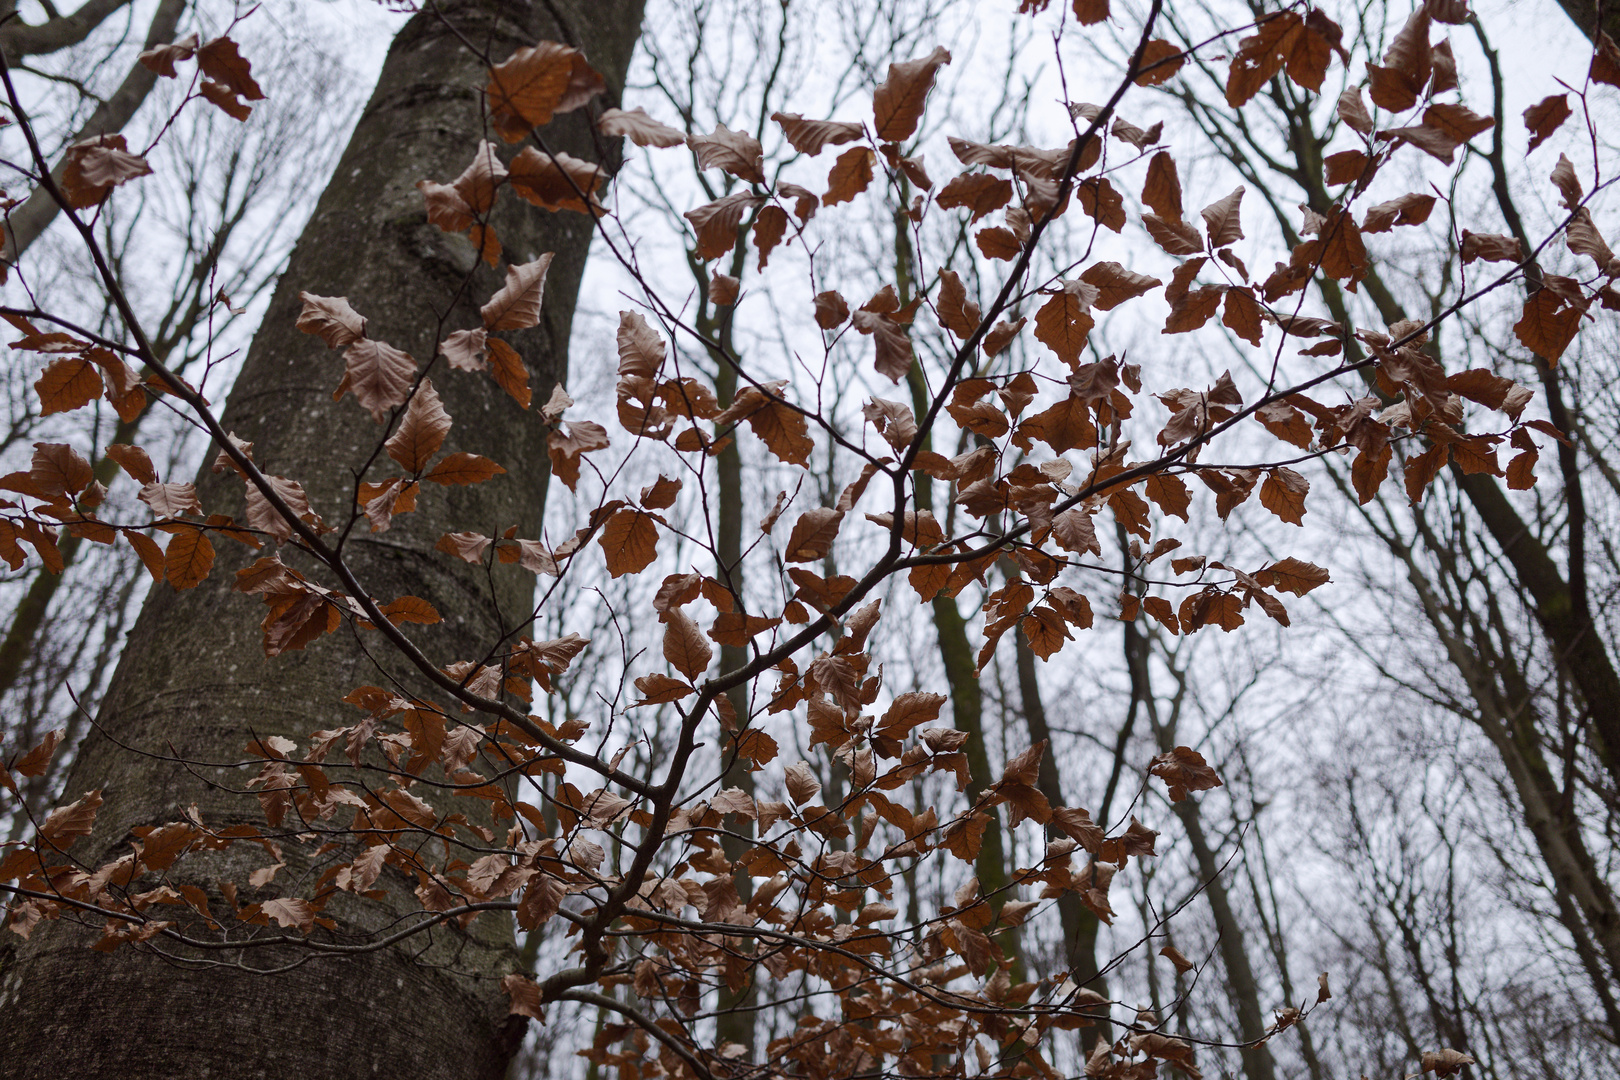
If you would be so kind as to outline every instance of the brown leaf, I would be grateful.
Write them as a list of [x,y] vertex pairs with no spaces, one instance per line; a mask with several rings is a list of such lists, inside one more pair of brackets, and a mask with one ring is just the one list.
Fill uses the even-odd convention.
[[1240,205],[1245,189],[1240,185],[1230,195],[1207,206],[1200,212],[1205,223],[1211,249],[1228,246],[1243,238],[1240,220]]
[[890,65],[887,79],[874,91],[873,104],[876,137],[880,140],[899,143],[911,138],[916,132],[927,96],[934,84],[938,69],[951,61],[951,54],[942,47],[936,47],[926,58]]
[[638,146],[667,148],[682,145],[687,141],[684,132],[652,119],[641,107],[629,110],[610,108],[603,111],[597,122],[598,131],[608,137],[627,137]]
[[763,185],[767,182],[762,170],[763,155],[760,143],[746,132],[733,131],[722,124],[717,124],[714,132],[707,136],[690,136],[686,141],[696,156],[700,168],[719,168],[747,182]]
[[472,162],[451,184],[471,211],[480,214],[486,213],[492,208],[499,186],[507,177],[507,169],[499,157],[495,145],[482,140]]
[[980,313],[977,304],[970,304],[959,276],[953,271],[941,269],[939,275],[941,286],[937,309],[942,325],[959,339],[966,339],[977,329],[980,321]]
[[831,508],[817,507],[806,512],[796,521],[789,537],[784,554],[785,560],[789,562],[816,562],[827,555],[838,533],[845,515],[843,511]]
[[298,330],[321,337],[330,349],[344,348],[364,338],[368,321],[353,310],[345,297],[323,297],[305,291],[298,294],[303,306],[296,324]]
[[1518,262],[1524,257],[1518,238],[1509,236],[1472,233],[1464,229],[1460,249],[1464,265],[1477,260]]
[[1367,210],[1362,228],[1365,232],[1384,232],[1396,225],[1420,225],[1428,219],[1437,199],[1432,195],[1411,193],[1389,201],[1372,206]]
[[73,803],[51,811],[39,828],[40,838],[52,844],[58,844],[63,841],[71,842],[74,838],[91,835],[98,808],[102,805],[101,788],[86,793]]
[[761,272],[765,269],[770,253],[781,241],[789,224],[788,213],[779,206],[772,204],[763,207],[756,217],[754,228],[754,244],[759,253],[758,268]]
[[579,50],[550,41],[517,50],[505,61],[490,68],[490,81],[484,90],[492,123],[506,142],[517,142],[527,137],[532,128],[543,127],[551,121],[553,113],[579,107],[589,100],[589,94],[574,103],[566,99],[579,96],[579,88],[590,87],[593,75],[598,88],[602,81],[585,61]]
[[214,548],[202,529],[187,529],[175,535],[170,541],[165,554],[165,575],[170,585],[178,591],[194,587],[206,578],[212,567],[215,556]]
[[250,63],[239,54],[237,43],[228,37],[220,37],[210,41],[196,50],[196,57],[201,73],[245,100],[263,100],[265,96],[260,87],[252,77]]
[[814,299],[816,321],[823,330],[834,330],[849,317],[849,306],[841,295],[835,291],[829,290],[818,294]]
[[1582,206],[1576,210],[1565,230],[1566,242],[1571,251],[1578,255],[1585,255],[1593,259],[1599,272],[1612,274],[1613,253],[1592,221],[1588,207]]
[[1175,162],[1167,152],[1160,151],[1150,160],[1140,200],[1162,218],[1179,222],[1183,215],[1182,200],[1182,191]]
[[1309,482],[1300,473],[1285,467],[1279,467],[1268,472],[1261,488],[1260,499],[1263,506],[1285,522],[1301,525],[1305,509],[1304,501],[1309,489]]
[[18,757],[11,767],[16,772],[24,776],[35,777],[43,775],[57,748],[64,738],[65,729],[57,728],[46,734],[42,740],[27,752]]
[[828,206],[852,200],[867,188],[873,178],[876,155],[869,147],[861,146],[849,149],[838,156],[828,178],[828,191],[822,197],[822,205]]
[[453,186],[422,179],[415,186],[422,192],[428,221],[446,232],[459,232],[472,226],[475,221],[473,209]]
[[872,336],[876,347],[875,367],[878,372],[897,383],[906,376],[912,365],[913,357],[911,342],[902,325],[887,315],[862,308],[853,314],[853,326],[862,334]]
[[799,154],[818,155],[826,145],[840,145],[859,139],[864,132],[860,123],[825,120],[806,120],[798,114],[777,112],[770,118],[781,126],[788,141]]
[[143,157],[128,152],[124,136],[120,134],[106,134],[86,139],[70,146],[64,154],[61,187],[72,209],[83,209],[100,204],[114,187],[141,176],[151,175],[151,168]]
[[721,257],[731,251],[738,239],[738,230],[745,212],[762,204],[763,198],[744,192],[737,192],[682,214],[693,225],[697,239],[699,259],[706,261]]
[[1422,1073],[1432,1072],[1438,1077],[1446,1077],[1458,1073],[1464,1065],[1475,1064],[1477,1060],[1470,1055],[1453,1049],[1447,1049],[1439,1051],[1429,1051],[1422,1054],[1420,1065]]
[[606,430],[600,425],[589,421],[576,421],[557,428],[548,434],[547,443],[553,474],[567,486],[570,491],[575,491],[580,471],[580,458],[583,453],[607,447],[610,443]]
[[147,504],[158,518],[180,517],[188,513],[201,514],[202,510],[194,485],[190,483],[154,483],[144,484],[138,495],[139,500]]
[[716,431],[720,431],[740,420],[746,420],[755,434],[778,459],[790,464],[807,465],[815,443],[808,437],[808,424],[805,416],[778,399],[786,385],[785,381],[766,384],[762,387],[746,386],[738,394],[731,407],[715,418]]
[[546,253],[531,262],[508,267],[505,283],[480,310],[486,330],[511,330],[528,328],[538,325],[541,301],[546,275],[553,258],[552,253]]
[[[502,978],[501,987],[510,999],[509,1014],[527,1017],[544,1024],[546,1019],[539,985],[519,974],[509,974]],[[548,878],[532,883],[527,891],[542,891],[546,886],[546,882],[555,882]],[[525,923],[525,929],[537,929],[546,919],[536,919],[532,925]]]
[[1178,974],[1185,974],[1194,969],[1195,965],[1190,961],[1174,947],[1168,945],[1160,949],[1159,955],[1163,956],[1171,962]]
[[638,574],[656,558],[657,529],[651,517],[639,509],[621,508],[610,517],[601,532],[599,543],[606,555],[606,564],[611,576],[615,578],[628,574]]
[[1256,581],[1264,587],[1272,588],[1298,596],[1303,596],[1315,588],[1328,582],[1331,578],[1327,570],[1310,563],[1290,557],[1271,564],[1254,575]]
[[420,473],[441,447],[451,427],[451,418],[443,408],[439,397],[430,380],[424,378],[415,391],[397,430],[384,444],[390,457],[409,473]]
[[663,653],[666,660],[690,681],[695,682],[709,666],[713,658],[713,650],[693,620],[678,608],[673,608],[665,613],[666,630],[663,643]]
[[975,222],[982,217],[1006,205],[1012,197],[1013,187],[1010,181],[987,174],[961,174],[947,183],[936,198],[936,204],[945,209],[964,208],[970,210],[970,222]]
[[1575,173],[1573,165],[1565,155],[1561,154],[1558,162],[1550,176],[1551,180],[1563,196],[1563,202],[1566,208],[1573,210],[1579,205],[1582,197],[1582,186]]
[[1050,347],[1068,366],[1076,366],[1090,332],[1095,324],[1089,312],[1090,306],[1100,293],[1097,288],[1083,281],[1061,282],[1061,288],[1038,311],[1035,318],[1035,338]]
[[585,213],[601,212],[602,208],[596,197],[596,189],[606,180],[606,172],[599,164],[576,158],[562,151],[546,154],[527,146],[509,165],[508,183],[518,195],[537,207],[552,211],[567,209]]
[[785,768],[785,782],[788,794],[795,804],[802,807],[807,805],[821,792],[821,786],[807,763],[801,760]]
[[156,482],[157,473],[147,452],[140,447],[127,444],[115,443],[107,446],[106,456],[116,462],[131,478],[144,485]]
[[1564,306],[1562,299],[1551,289],[1544,287],[1532,295],[1525,303],[1521,319],[1514,327],[1515,336],[1527,348],[1550,363],[1556,363],[1579,330],[1583,308],[1576,306]]
[[1099,310],[1105,311],[1113,309],[1126,301],[1141,295],[1163,284],[1159,279],[1133,272],[1116,262],[1101,262],[1087,268],[1080,276],[1080,280],[1094,287],[1098,291],[1092,305]]
[[652,673],[634,680],[634,686],[643,696],[637,706],[662,704],[678,700],[697,692],[695,688],[682,681],[660,673]]
[[1143,49],[1140,63],[1141,73],[1136,76],[1135,83],[1140,86],[1154,86],[1162,84],[1177,74],[1185,62],[1185,53],[1175,45],[1162,39],[1155,39],[1146,43]]
[[1342,92],[1337,102],[1337,114],[1340,120],[1353,129],[1363,135],[1371,135],[1374,128],[1373,121],[1363,101],[1359,87],[1353,87]]
[[1084,212],[1095,220],[1098,225],[1108,228],[1117,233],[1121,231],[1127,222],[1122,195],[1104,178],[1098,177],[1079,182],[1075,186],[1076,196]]
[[1076,18],[1082,25],[1094,25],[1108,19],[1110,12],[1110,0],[1073,0],[1072,6]]
[[472,563],[482,562],[484,553],[492,542],[490,537],[468,532],[442,534],[434,549]]
[[1143,215],[1143,223],[1151,237],[1166,253],[1177,256],[1197,255],[1204,250],[1202,237],[1194,227],[1179,219],[1167,219],[1151,213]]
[[1005,319],[995,325],[983,338],[983,347],[986,355],[993,357],[1005,350],[1017,336],[1027,322],[1027,317],[1021,317],[1016,320]]
[[345,349],[346,375],[337,397],[346,390],[353,393],[360,405],[370,411],[375,422],[381,423],[391,409],[405,402],[416,372],[416,362],[408,354],[385,343],[362,338]]
[[97,399],[102,393],[102,379],[96,366],[84,355],[74,355],[55,359],[49,362],[33,385],[41,402],[41,417],[78,409]]
[[160,45],[142,52],[137,57],[138,62],[161,77],[177,78],[176,62],[192,58],[198,47],[199,39],[197,33],[192,33],[169,44]]
[[1171,802],[1179,802],[1191,792],[1211,789],[1222,786],[1222,781],[1200,753],[1185,746],[1177,746],[1172,750],[1154,757],[1150,763],[1149,772],[1167,783]]

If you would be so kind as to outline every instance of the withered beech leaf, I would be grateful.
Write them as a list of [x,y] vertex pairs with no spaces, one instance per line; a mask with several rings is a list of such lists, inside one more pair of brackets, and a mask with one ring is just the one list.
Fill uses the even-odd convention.
[[753,235],[754,243],[759,255],[758,262],[758,269],[763,272],[773,249],[781,243],[789,224],[788,214],[782,207],[772,204],[763,207],[756,216]]
[[1140,200],[1160,217],[1173,221],[1180,221],[1183,214],[1182,191],[1175,162],[1168,152],[1160,151],[1150,160]]
[[844,298],[836,291],[829,290],[818,294],[814,297],[815,318],[819,326],[824,330],[834,330],[849,318],[850,310]]
[[1305,498],[1309,488],[1309,481],[1296,471],[1285,467],[1279,467],[1268,472],[1261,488],[1260,497],[1262,505],[1282,520],[1297,525],[1302,525],[1302,517],[1306,511]]
[[454,187],[428,180],[419,180],[415,186],[422,192],[428,221],[445,232],[460,232],[472,226],[475,221],[473,209]]
[[453,424],[430,380],[424,378],[412,396],[398,428],[385,444],[388,455],[409,473],[418,473],[425,469],[430,459],[438,452]]
[[902,325],[886,314],[860,309],[853,314],[852,323],[858,332],[872,336],[876,345],[875,367],[878,372],[897,383],[906,376],[912,365],[913,357],[911,341]]
[[101,376],[95,365],[82,354],[57,358],[49,362],[33,385],[40,400],[42,417],[75,410],[85,406],[100,397],[103,386]]
[[185,529],[172,537],[166,550],[164,562],[165,576],[170,585],[177,590],[193,588],[208,576],[215,558],[215,551],[205,532],[200,529]]
[[547,443],[553,474],[571,490],[575,491],[580,472],[580,457],[583,453],[607,447],[610,443],[606,430],[600,425],[590,421],[575,421],[560,426],[548,434]]
[[188,513],[201,514],[202,510],[194,485],[190,483],[146,483],[140,491],[137,497],[149,506],[157,517],[179,517]]
[[765,199],[745,192],[736,192],[682,214],[692,225],[696,235],[699,260],[708,261],[725,255],[734,247],[738,239],[738,230],[745,212],[762,204]]
[[694,621],[679,608],[672,608],[663,615],[666,626],[663,644],[664,658],[690,681],[695,682],[709,666],[713,658],[713,649]]
[[1167,783],[1171,802],[1177,802],[1187,797],[1189,793],[1223,786],[1222,781],[1200,753],[1188,747],[1178,746],[1171,750],[1154,757],[1150,763],[1149,772]]
[[493,206],[498,187],[507,178],[507,169],[499,157],[495,145],[486,141],[481,141],[472,161],[451,185],[470,209],[477,214],[487,213]]
[[144,485],[156,482],[158,475],[149,455],[143,448],[127,444],[115,443],[108,446],[106,452],[107,456],[119,465],[131,478]]
[[652,518],[640,509],[621,508],[610,517],[600,533],[599,542],[606,556],[606,564],[611,576],[615,578],[628,574],[638,574],[655,559],[658,533]]
[[876,136],[882,141],[901,142],[912,137],[916,132],[927,96],[934,84],[939,67],[951,62],[951,53],[942,47],[936,47],[928,56],[917,60],[890,65],[887,79],[874,91],[873,104]]
[[554,42],[541,42],[535,46],[517,49],[506,61],[490,68],[490,80],[485,90],[492,123],[506,142],[517,142],[527,137],[532,128],[542,127],[549,123],[554,112],[564,112],[582,105],[603,88],[601,77],[590,68],[579,50]]
[[226,35],[209,41],[196,50],[196,57],[201,73],[245,100],[263,100],[265,95],[252,76],[250,63],[240,55],[237,43]]
[[628,110],[610,108],[603,111],[597,122],[597,129],[604,135],[612,137],[622,136],[627,137],[638,146],[666,148],[682,145],[686,142],[686,135],[677,129],[653,119],[641,107]]
[[665,356],[665,342],[640,314],[632,311],[621,311],[616,340],[619,358],[618,373],[619,377],[652,378],[658,373]]
[[156,46],[140,53],[137,58],[138,62],[161,77],[176,78],[178,74],[175,65],[178,61],[191,59],[199,46],[199,36],[194,32],[171,43]]
[[864,132],[860,123],[825,120],[805,120],[800,114],[776,112],[770,118],[781,126],[790,145],[800,153],[815,157],[827,145],[840,145],[859,139]]
[[152,170],[144,158],[128,152],[125,137],[120,134],[105,134],[80,141],[69,147],[63,156],[61,188],[72,208],[83,209],[100,204],[114,187],[141,176],[150,175]]
[[787,767],[784,772],[785,783],[788,795],[796,805],[803,807],[809,804],[821,791],[821,786],[807,762],[800,760]]
[[961,174],[949,181],[941,190],[935,200],[938,206],[944,209],[966,208],[970,211],[970,222],[974,222],[988,214],[1005,206],[1012,199],[1013,187],[1011,181],[983,173]]
[[874,175],[875,154],[869,147],[859,146],[850,149],[839,155],[828,176],[828,191],[822,196],[822,205],[829,206],[852,200],[868,187]]
[[546,275],[554,255],[548,252],[530,262],[508,267],[504,284],[480,310],[486,330],[507,330],[524,329],[538,325],[541,301]]
[[562,151],[546,154],[532,147],[527,147],[510,162],[507,182],[514,192],[535,206],[552,211],[567,209],[584,213],[601,212],[602,208],[596,197],[596,191],[606,179],[606,172],[599,164],[574,157]]
[[983,347],[986,354],[993,357],[1005,350],[1016,338],[1026,323],[1028,317],[1021,317],[1015,320],[1005,319],[995,325],[983,338]]
[[452,331],[439,346],[439,354],[444,357],[452,369],[473,372],[486,370],[486,353],[487,331],[480,329]]
[[724,123],[717,123],[715,130],[708,136],[688,136],[687,144],[695,154],[700,168],[719,168],[747,182],[762,185],[767,182],[762,170],[763,150],[760,143],[746,132],[730,130]]
[[1202,209],[1201,215],[1205,223],[1211,249],[1229,246],[1244,237],[1240,221],[1240,205],[1245,189],[1241,184],[1230,195]]
[[367,320],[354,311],[345,297],[323,297],[305,291],[298,294],[303,305],[296,324],[298,330],[321,337],[330,349],[344,348],[365,337]]
[[415,361],[408,354],[385,343],[361,338],[345,349],[346,372],[345,379],[336,396],[341,397],[344,391],[352,392],[361,406],[371,412],[374,421],[381,423],[390,410],[405,402],[417,368]]

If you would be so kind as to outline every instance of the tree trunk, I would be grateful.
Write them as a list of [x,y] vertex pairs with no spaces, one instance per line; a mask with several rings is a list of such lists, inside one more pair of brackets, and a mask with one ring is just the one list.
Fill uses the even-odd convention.
[[[460,42],[484,44],[497,60],[542,38],[580,45],[617,95],[640,27],[641,1],[442,0],[402,29],[342,160],[285,272],[225,409],[225,427],[251,442],[265,470],[299,479],[327,521],[347,516],[354,478],[382,432],[353,402],[331,402],[343,361],[295,327],[300,291],[347,296],[370,321],[370,334],[426,361],[434,355],[442,311],[467,273],[478,268],[446,318],[445,330],[479,326],[477,305],[499,285],[499,274],[479,266],[470,242],[427,225],[416,180],[449,181],[471,161],[480,137],[483,66]],[[0,1059],[9,1075],[167,1075],[182,1061],[191,1076],[500,1076],[523,1028],[509,1020],[498,978],[518,962],[509,922],[485,916],[464,933],[439,928],[394,949],[310,962],[272,976],[252,969],[285,965],[296,956],[222,952],[176,964],[131,947],[103,956],[70,920],[40,926],[29,941],[0,944]],[[189,592],[155,588],[130,639],[98,721],[70,772],[68,790],[106,789],[96,831],[73,851],[94,866],[122,843],[130,827],[173,820],[192,803],[211,827],[260,818],[255,800],[226,792],[247,777],[215,766],[188,769],[123,750],[117,743],[200,762],[237,761],[250,737],[297,736],[349,721],[339,698],[355,686],[405,675],[401,665],[375,664],[345,630],[275,661],[262,658],[257,604],[231,592],[232,572],[259,553],[224,545],[211,578]],[[448,527],[538,531],[547,487],[545,429],[534,411],[522,412],[486,376],[432,372],[455,426],[445,449],[484,452],[511,470],[490,483],[428,494],[385,535],[356,531],[347,544],[348,560],[371,591],[386,598],[409,593],[431,599],[445,621],[419,640],[435,660],[461,659],[528,615],[533,578],[497,574],[493,598],[481,571],[463,573],[431,549]],[[513,262],[555,251],[540,326],[512,340],[528,362],[540,401],[564,374],[571,318],[592,229],[585,215],[542,213],[508,197],[494,223]],[[334,938],[353,940],[414,908],[409,882],[388,870],[389,900],[327,912],[341,921]],[[579,157],[598,156],[583,112],[553,123],[546,138]],[[203,470],[197,486],[206,507],[241,511],[241,482]],[[232,847],[209,872],[236,881],[265,858]]]

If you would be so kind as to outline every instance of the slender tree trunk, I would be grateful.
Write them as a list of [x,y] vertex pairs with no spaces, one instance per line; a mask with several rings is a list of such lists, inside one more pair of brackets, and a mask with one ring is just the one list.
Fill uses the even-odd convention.
[[[76,142],[88,138],[122,131],[148,96],[157,78],[157,74],[137,61],[114,93],[99,105],[71,141]],[[42,185],[6,216],[3,239],[0,243],[0,260],[14,264],[32,243],[54,221],[60,209]],[[143,47],[148,50],[173,40],[179,21],[187,6],[187,0],[162,0],[155,12]],[[52,172],[60,180],[62,167],[58,165]]]
[[[617,94],[640,27],[640,0],[588,4],[580,0],[442,0],[402,29],[346,152],[283,276],[225,409],[225,426],[250,442],[267,471],[297,477],[327,519],[347,515],[355,481],[351,470],[375,447],[380,431],[354,403],[330,401],[343,361],[295,327],[299,291],[348,296],[370,321],[370,333],[425,360],[434,354],[438,317],[469,270],[476,277],[449,313],[448,329],[479,326],[477,305],[499,285],[499,274],[481,267],[469,242],[427,225],[415,181],[452,179],[471,161],[481,135],[479,94],[487,75],[460,39],[485,44],[497,60],[541,38],[580,44]],[[509,1020],[498,977],[518,963],[510,923],[485,917],[463,934],[441,928],[405,948],[308,963],[272,976],[252,973],[295,957],[223,953],[180,965],[130,947],[106,956],[86,949],[90,938],[68,920],[39,927],[29,941],[0,944],[0,1071],[19,1076],[96,1075],[186,1075],[499,1077],[523,1028]],[[189,592],[155,589],[135,627],[98,719],[70,774],[68,790],[105,789],[96,831],[73,854],[97,864],[136,826],[172,820],[193,803],[210,826],[259,819],[257,803],[215,785],[239,786],[245,777],[213,766],[189,770],[122,750],[115,742],[202,762],[235,761],[252,734],[297,736],[349,721],[339,698],[356,685],[406,676],[401,667],[368,658],[345,631],[273,661],[262,658],[257,605],[231,592],[232,571],[258,553],[222,547],[212,578]],[[356,532],[347,545],[350,563],[372,592],[430,597],[446,621],[420,640],[435,659],[457,659],[528,616],[533,578],[497,573],[493,598],[481,572],[465,573],[431,551],[448,526],[538,530],[547,486],[545,430],[534,411],[520,412],[489,379],[436,370],[436,384],[456,424],[445,449],[481,452],[505,463],[511,472],[485,485],[432,494],[382,537]],[[592,229],[584,215],[542,213],[509,198],[494,221],[510,258],[521,261],[555,251],[540,326],[516,339],[541,401],[565,372],[571,317]],[[328,912],[341,920],[337,937],[389,923],[410,908],[410,883],[388,871],[389,900]],[[584,114],[573,114],[552,125],[547,139],[579,157],[598,156]],[[241,482],[202,471],[197,484],[205,506],[241,510]],[[207,872],[235,880],[265,860],[233,847]]]

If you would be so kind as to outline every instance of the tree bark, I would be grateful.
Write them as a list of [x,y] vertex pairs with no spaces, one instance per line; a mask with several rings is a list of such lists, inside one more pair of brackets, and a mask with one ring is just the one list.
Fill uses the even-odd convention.
[[[480,265],[469,241],[427,225],[416,180],[449,181],[471,161],[481,136],[479,89],[488,77],[462,40],[485,46],[496,60],[543,38],[578,44],[606,78],[614,105],[640,26],[642,0],[443,0],[407,23],[393,44],[371,101],[283,276],[225,409],[224,426],[250,442],[266,471],[298,478],[328,521],[348,515],[355,476],[382,433],[353,402],[332,403],[343,360],[295,328],[300,291],[349,296],[375,336],[428,361],[437,349],[438,317],[470,270],[474,279],[449,310],[445,330],[479,326],[478,304],[500,285],[499,274]],[[183,1061],[187,1076],[349,1077],[354,1075],[500,1077],[523,1026],[510,1020],[498,978],[517,964],[510,922],[485,916],[465,932],[438,930],[393,949],[307,963],[271,977],[251,971],[297,958],[252,952],[169,962],[131,947],[103,956],[69,920],[40,926],[29,941],[0,944],[0,1070],[10,1075],[168,1075]],[[401,665],[369,657],[346,630],[272,661],[261,654],[258,605],[231,591],[232,571],[260,554],[223,542],[211,579],[186,592],[155,588],[137,622],[92,734],[71,770],[67,790],[106,789],[96,831],[73,851],[92,866],[110,854],[133,826],[171,821],[193,803],[210,827],[260,819],[256,801],[224,791],[246,778],[222,767],[186,768],[123,751],[118,743],[200,762],[236,761],[252,736],[296,736],[353,719],[338,699],[356,685],[407,676]],[[432,372],[455,426],[445,449],[480,452],[505,463],[510,473],[486,484],[429,493],[385,535],[356,531],[347,544],[349,562],[374,594],[428,597],[445,621],[419,639],[435,661],[461,658],[528,617],[533,578],[496,573],[493,597],[482,571],[448,565],[431,547],[449,527],[538,531],[547,487],[545,428],[534,411],[522,412],[486,377],[443,371]],[[555,251],[539,328],[514,336],[541,401],[565,372],[571,318],[592,229],[585,215],[542,213],[508,196],[494,222],[512,262]],[[412,909],[411,882],[387,871],[388,900],[339,910],[337,938],[355,939]],[[598,157],[586,115],[575,112],[547,128],[548,143],[581,157]],[[204,469],[197,484],[205,506],[241,512],[242,484]],[[266,859],[232,847],[212,864],[208,874],[235,880]]]

